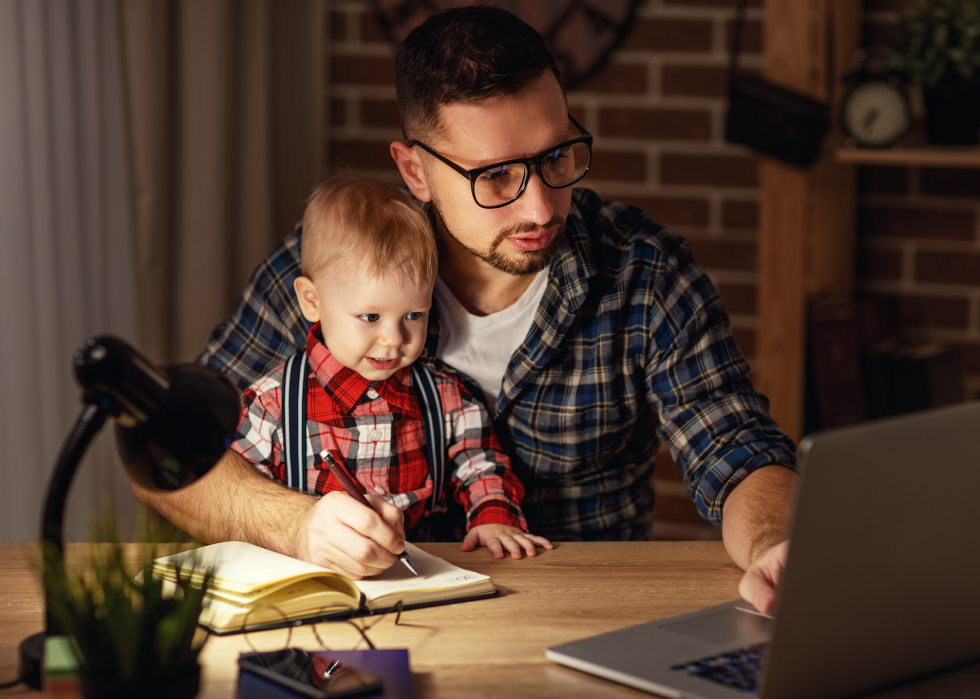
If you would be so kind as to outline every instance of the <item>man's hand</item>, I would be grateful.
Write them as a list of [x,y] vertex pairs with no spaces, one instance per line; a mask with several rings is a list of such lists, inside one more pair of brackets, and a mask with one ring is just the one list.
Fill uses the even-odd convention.
[[367,495],[374,509],[368,509],[343,492],[333,492],[316,501],[313,496],[288,489],[261,474],[239,454],[229,449],[219,462],[203,477],[181,490],[169,492],[150,491],[133,484],[134,493],[140,502],[154,509],[187,533],[203,542],[243,541],[336,570],[356,579],[379,573],[393,564],[396,555],[404,550],[403,513],[377,496]]
[[764,551],[749,567],[745,572],[739,584],[739,593],[743,598],[751,603],[761,614],[773,615],[776,599],[776,589],[779,585],[787,556],[790,541],[786,540]]
[[773,465],[765,467],[753,472],[733,489],[724,504],[722,531],[726,549],[734,562],[746,571],[739,586],[739,593],[762,613],[771,614],[775,603],[777,586],[780,580],[788,549],[788,525],[791,507],[792,492],[798,477],[787,468]]
[[342,573],[355,580],[379,574],[390,567],[396,560],[396,556],[405,549],[404,513],[377,495],[366,495],[374,510],[367,508],[342,491],[334,491],[325,495],[310,508],[299,523],[297,534],[297,557]]
[[460,549],[465,552],[473,550],[479,546],[484,546],[490,549],[496,559],[504,558],[504,547],[514,559],[522,559],[522,548],[530,558],[536,555],[535,544],[547,549],[554,548],[549,540],[542,537],[529,534],[516,527],[499,524],[486,524],[473,527],[466,535]]

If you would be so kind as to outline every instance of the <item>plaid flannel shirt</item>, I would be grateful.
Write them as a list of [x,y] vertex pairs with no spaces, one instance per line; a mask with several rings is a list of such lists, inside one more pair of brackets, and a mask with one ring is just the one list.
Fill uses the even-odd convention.
[[[735,486],[754,470],[773,464],[796,469],[795,445],[769,417],[767,398],[756,393],[747,378],[748,366],[734,342],[725,308],[710,280],[693,259],[687,242],[636,208],[602,200],[591,190],[575,189],[567,221],[565,239],[551,268],[547,287],[527,337],[512,358],[502,382],[494,428],[527,492],[522,504],[531,532],[555,539],[643,539],[651,533],[654,495],[651,479],[658,445],[665,440],[684,477],[688,493],[706,520],[720,527],[723,504]],[[199,361],[212,365],[245,386],[288,355],[305,339],[306,327],[292,291],[292,280],[299,274],[300,232],[298,228],[259,266],[233,314],[214,330]],[[430,315],[426,362],[435,356],[440,326],[437,312]]]
[[[307,490],[320,494],[344,489],[327,466],[322,454],[326,449],[341,461],[364,492],[382,495],[405,513],[406,531],[415,526],[426,512],[433,485],[425,455],[423,421],[409,366],[383,381],[373,382],[339,363],[321,341],[318,323],[309,330],[306,351],[310,361],[307,379]],[[483,405],[473,399],[458,378],[444,371],[434,375],[442,407],[447,439],[446,484],[466,512],[467,528],[495,522],[527,529],[520,506],[524,491],[492,431],[490,417]],[[284,364],[251,385],[243,394],[239,427],[231,448],[245,457],[267,476],[285,483],[284,432],[282,414]]]

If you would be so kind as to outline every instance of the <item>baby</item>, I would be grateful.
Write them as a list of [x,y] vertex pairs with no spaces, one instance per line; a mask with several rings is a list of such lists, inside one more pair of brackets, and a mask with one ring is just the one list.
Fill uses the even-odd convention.
[[[439,256],[433,231],[424,212],[397,188],[362,178],[346,177],[327,180],[313,191],[303,218],[301,261],[302,274],[293,284],[303,315],[311,323],[305,352],[254,383],[244,394],[241,420],[232,448],[254,464],[264,474],[297,489],[320,495],[344,488],[327,467],[326,454],[347,470],[364,493],[380,495],[402,512],[404,531],[411,531],[435,511],[444,510],[442,496],[450,493],[465,511],[464,552],[485,545],[500,559],[505,548],[515,558],[535,555],[535,544],[552,549],[547,539],[529,534],[520,505],[524,491],[492,430],[489,414],[455,375],[440,368],[432,347],[426,350],[427,322]],[[443,444],[426,444],[427,435],[442,430]],[[290,377],[295,376],[297,401],[289,398]],[[424,384],[432,387],[429,400],[420,400]],[[434,459],[425,457],[427,448],[441,450]],[[432,461],[445,463],[445,477],[440,473]]]

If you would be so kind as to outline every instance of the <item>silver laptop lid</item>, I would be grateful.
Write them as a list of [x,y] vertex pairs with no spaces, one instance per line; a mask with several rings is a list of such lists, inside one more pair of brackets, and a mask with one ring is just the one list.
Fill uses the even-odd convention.
[[792,539],[762,693],[764,699],[803,699],[856,694],[980,656],[980,403],[971,403],[810,435],[800,445],[805,485],[797,495]]

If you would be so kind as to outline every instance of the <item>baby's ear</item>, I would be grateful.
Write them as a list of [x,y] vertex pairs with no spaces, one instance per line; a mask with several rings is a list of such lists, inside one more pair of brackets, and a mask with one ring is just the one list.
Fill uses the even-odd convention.
[[306,319],[312,323],[320,321],[319,304],[319,296],[315,285],[311,279],[307,277],[301,276],[295,279],[293,285],[303,314]]

